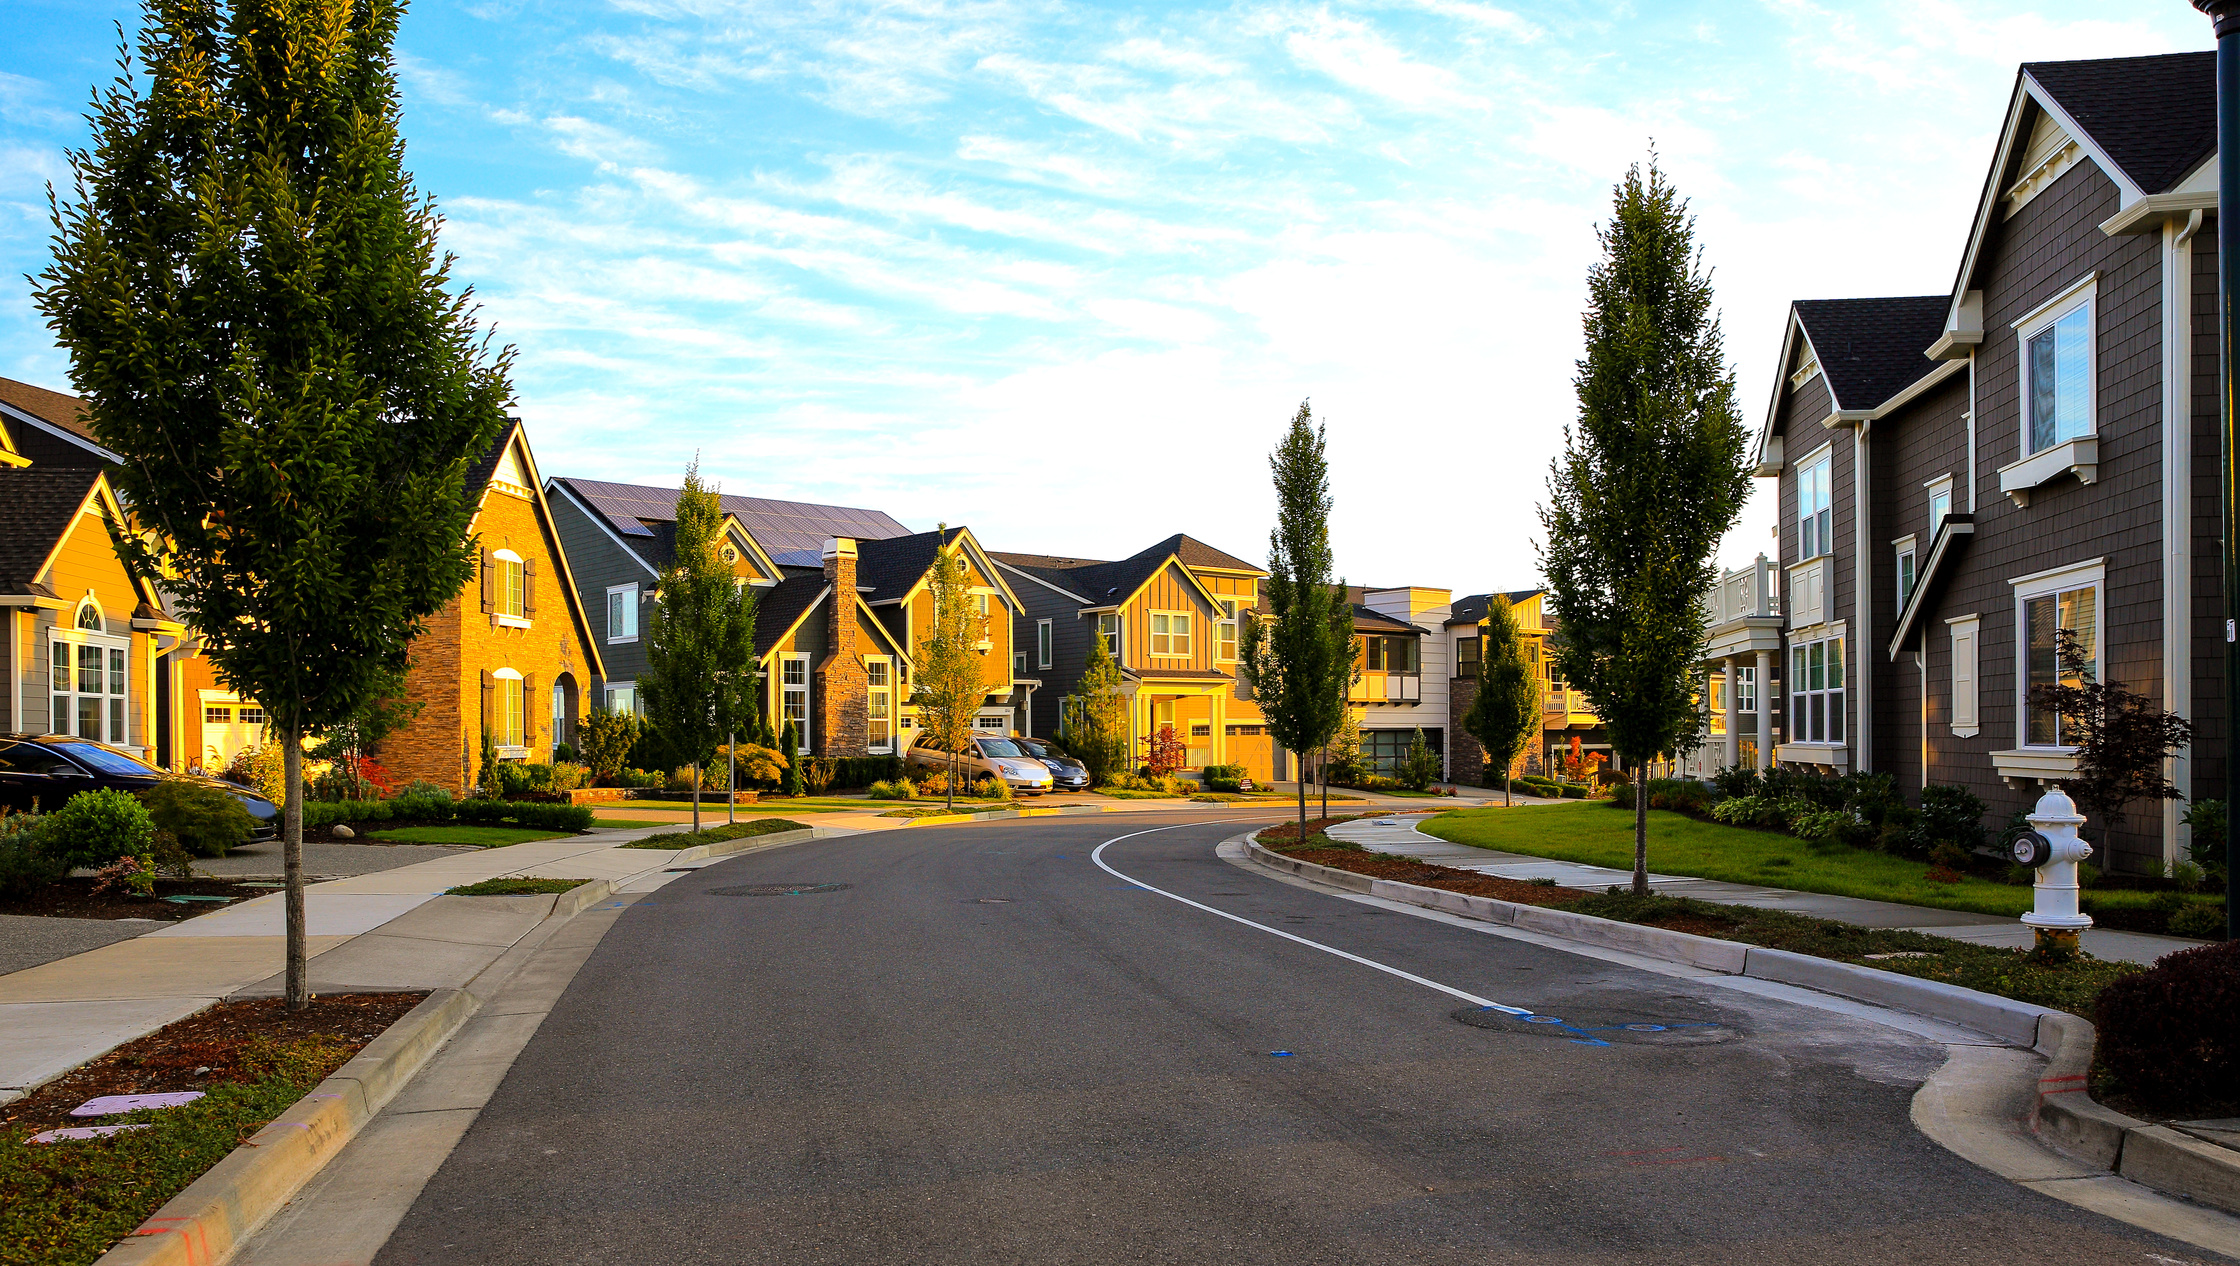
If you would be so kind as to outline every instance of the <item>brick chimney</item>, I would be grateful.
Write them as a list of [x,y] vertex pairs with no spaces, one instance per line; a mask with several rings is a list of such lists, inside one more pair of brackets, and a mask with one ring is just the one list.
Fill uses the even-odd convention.
[[812,751],[823,757],[855,757],[867,755],[867,674],[863,660],[856,606],[858,550],[853,538],[838,538],[825,541],[822,552],[823,569],[832,593],[827,604],[827,654],[815,670],[814,696],[816,701]]

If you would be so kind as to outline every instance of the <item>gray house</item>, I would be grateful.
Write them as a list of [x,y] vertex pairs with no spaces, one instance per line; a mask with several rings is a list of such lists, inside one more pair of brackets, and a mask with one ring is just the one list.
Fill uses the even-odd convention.
[[[1909,794],[1929,783],[1964,785],[1988,802],[1994,828],[2076,764],[2063,720],[2030,703],[2029,688],[2064,678],[2054,653],[2056,630],[2074,632],[2100,680],[2117,680],[2193,720],[2203,756],[2179,755],[2170,773],[2182,790],[2221,786],[2224,732],[2216,467],[2215,220],[2217,209],[2213,53],[2022,65],[1949,293],[1908,297],[1798,301],[1791,307],[1774,394],[1758,441],[1758,474],[1780,479],[1779,658],[1761,713],[1781,764],[1891,773]],[[2109,862],[2132,870],[2182,856],[2180,806],[2145,805],[2116,825]],[[1756,669],[1755,645],[1722,661]],[[1767,617],[1768,603],[1733,616]]]

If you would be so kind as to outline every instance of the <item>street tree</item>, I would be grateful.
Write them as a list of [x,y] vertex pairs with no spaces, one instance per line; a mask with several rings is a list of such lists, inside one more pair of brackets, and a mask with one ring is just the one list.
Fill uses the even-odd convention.
[[976,648],[986,635],[986,623],[970,593],[961,536],[952,547],[949,531],[943,523],[939,529],[940,544],[929,582],[934,606],[931,634],[921,644],[915,684],[919,729],[950,755],[950,770],[945,780],[948,805],[953,808],[960,753],[986,691],[982,658]]
[[263,707],[285,756],[286,1005],[308,1006],[301,842],[304,738],[366,714],[407,666],[410,640],[474,577],[475,543],[467,538],[477,501],[465,471],[499,439],[510,403],[510,348],[493,352],[439,242],[440,214],[404,168],[393,45],[402,6],[331,0],[146,0],[144,24],[115,81],[93,98],[91,148],[70,152],[70,196],[50,195],[55,258],[36,280],[35,301],[71,357],[70,375],[94,437],[121,459],[113,478],[138,530],[114,533],[119,555],[142,575],[161,575],[224,684]]
[[688,465],[676,507],[674,552],[659,579],[659,597],[646,629],[647,665],[639,684],[651,725],[693,769],[693,830],[700,830],[704,766],[754,708],[753,645],[755,613],[753,590],[739,583],[720,556],[724,517],[718,492],[701,480],[697,458]]
[[1702,603],[1714,582],[1711,554],[1739,514],[1748,491],[1747,438],[1735,403],[1733,374],[1725,359],[1709,270],[1703,266],[1686,203],[1651,157],[1646,171],[1635,165],[1614,191],[1613,216],[1597,233],[1604,253],[1589,272],[1584,357],[1576,364],[1577,415],[1551,471],[1540,555],[1558,625],[1551,644],[1561,675],[1589,698],[1632,776],[1636,798],[1634,892],[1647,894],[1646,765],[1678,744],[1697,719],[1691,670],[1706,631]]
[[1527,644],[1515,612],[1505,595],[1495,594],[1489,596],[1487,616],[1479,632],[1479,682],[1461,726],[1482,746],[1490,772],[1499,768],[1507,806],[1513,806],[1512,770],[1516,760],[1542,728],[1542,700],[1540,680],[1529,661]]
[[1076,685],[1076,694],[1064,703],[1063,735],[1068,752],[1081,761],[1094,786],[1105,786],[1124,768],[1128,755],[1128,703],[1123,691],[1123,677],[1102,636],[1091,640],[1084,670]]
[[1332,506],[1323,429],[1314,424],[1309,404],[1303,401],[1270,459],[1278,506],[1276,526],[1271,530],[1268,593],[1271,611],[1266,619],[1251,621],[1240,662],[1271,735],[1299,759],[1299,831],[1306,838],[1308,759],[1336,734],[1345,715],[1347,688],[1355,674],[1350,612],[1341,581],[1336,581],[1327,524]]

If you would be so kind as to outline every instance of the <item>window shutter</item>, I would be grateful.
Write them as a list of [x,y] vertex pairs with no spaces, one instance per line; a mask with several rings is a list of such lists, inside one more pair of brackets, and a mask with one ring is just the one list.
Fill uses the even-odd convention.
[[1952,693],[1950,728],[1965,737],[1979,729],[1978,649],[1980,624],[1973,619],[1951,625]]
[[[489,614],[495,612],[494,582],[495,562],[491,551],[483,549],[480,556],[481,595],[480,599],[482,613]],[[485,675],[486,691],[489,678]]]
[[535,674],[526,674],[522,682],[522,732],[523,744],[533,750],[538,746],[537,725],[540,713],[540,699],[542,699],[542,709],[548,710],[551,702],[539,692],[539,677]]
[[489,670],[485,670],[480,673],[481,692],[480,723],[483,731],[495,733],[494,703],[495,699],[495,679]]
[[523,564],[523,617],[533,620],[536,612],[536,584],[537,572],[535,560],[525,560]]

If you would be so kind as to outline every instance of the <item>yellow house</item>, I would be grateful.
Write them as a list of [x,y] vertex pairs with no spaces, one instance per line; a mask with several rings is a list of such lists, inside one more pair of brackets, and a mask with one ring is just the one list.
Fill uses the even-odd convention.
[[[1543,689],[1542,743],[1519,759],[1519,772],[1547,772],[1559,765],[1576,738],[1583,752],[1597,752],[1608,758],[1610,748],[1600,720],[1583,696],[1560,677],[1547,651],[1547,641],[1555,629],[1555,618],[1546,608],[1547,593],[1543,588],[1502,593],[1512,606],[1525,641],[1528,660]],[[1483,774],[1484,752],[1459,724],[1474,697],[1480,662],[1480,640],[1492,594],[1475,594],[1456,601],[1446,627],[1455,644],[1456,679],[1449,693],[1451,743],[1455,744],[1449,777],[1462,782],[1478,782]]]
[[1265,570],[1179,533],[1125,560],[1104,561],[1009,553],[994,554],[996,565],[1013,580],[1025,607],[1013,645],[1014,674],[1037,685],[1019,709],[1018,728],[1027,733],[1056,733],[1065,699],[1074,694],[1093,640],[1101,639],[1120,666],[1130,707],[1131,760],[1141,764],[1152,736],[1169,727],[1184,747],[1186,770],[1217,764],[1243,765],[1250,776],[1265,781],[1284,776],[1283,760],[1237,672],[1245,622],[1258,607]]

